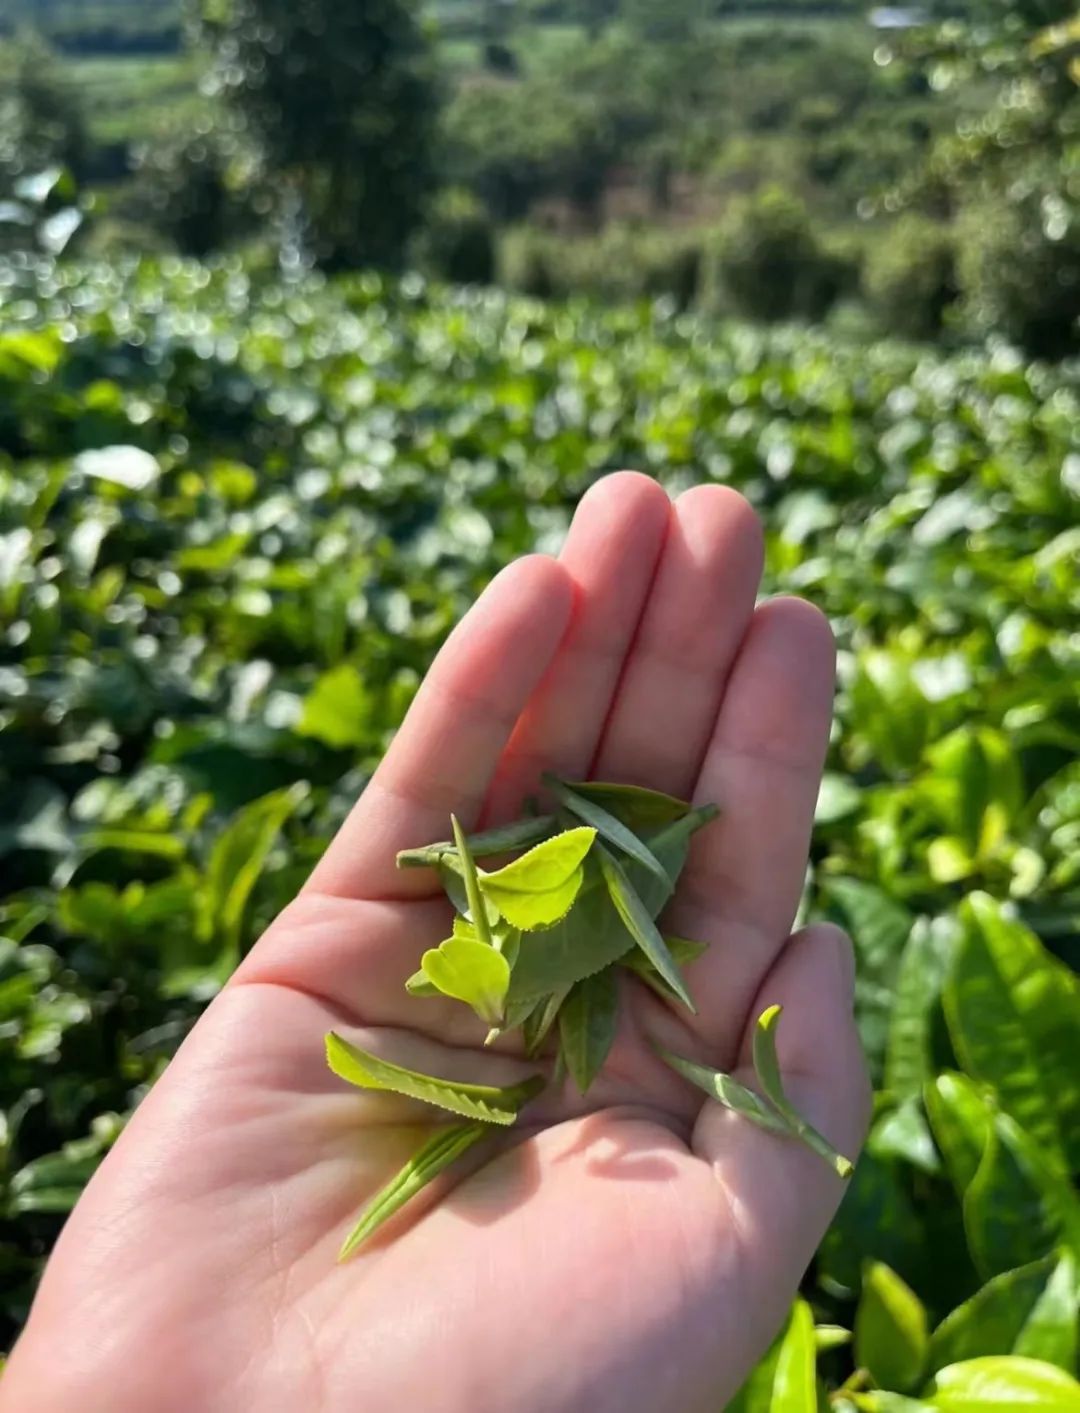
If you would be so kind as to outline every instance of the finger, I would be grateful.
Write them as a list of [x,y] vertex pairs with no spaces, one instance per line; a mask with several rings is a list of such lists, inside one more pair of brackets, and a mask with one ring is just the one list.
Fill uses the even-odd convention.
[[[701,1112],[693,1136],[694,1151],[710,1163],[726,1197],[732,1226],[741,1245],[748,1346],[761,1351],[776,1331],[844,1192],[844,1184],[823,1159],[796,1140],[770,1134],[710,1100]],[[869,1119],[871,1090],[852,1012],[854,969],[851,941],[838,928],[822,924],[792,936],[755,996],[741,1044],[739,1080],[752,1086],[751,1048],[754,1020],[770,1005],[784,1006],[776,1043],[787,1094],[798,1110],[842,1153],[855,1160]]]
[[745,498],[725,487],[702,486],[682,494],[676,503],[671,526],[647,608],[625,670],[593,772],[596,777],[649,786],[681,796],[691,793],[715,721],[724,683],[752,614],[762,568],[762,528]]
[[385,758],[308,882],[309,890],[345,897],[404,897],[431,889],[429,873],[398,873],[394,867],[398,850],[447,836],[451,810],[467,825],[475,820],[490,784],[492,773],[517,719],[553,657],[570,620],[574,588],[568,574],[554,559],[537,555],[521,559],[500,573],[450,636],[434,662]]
[[604,478],[591,488],[578,507],[560,561],[577,588],[574,619],[541,686],[533,696],[514,733],[499,768],[485,814],[494,821],[515,817],[525,796],[535,791],[545,769],[573,779],[587,774],[646,598],[671,519],[671,502],[655,480],[624,471]]
[[721,816],[697,836],[668,923],[674,932],[710,943],[709,951],[691,971],[691,985],[709,1043],[730,1045],[738,1039],[747,1006],[791,929],[803,886],[816,801],[832,716],[835,652],[829,623],[814,607],[795,599],[778,599],[757,609],[733,667],[695,792],[697,802],[717,802]]

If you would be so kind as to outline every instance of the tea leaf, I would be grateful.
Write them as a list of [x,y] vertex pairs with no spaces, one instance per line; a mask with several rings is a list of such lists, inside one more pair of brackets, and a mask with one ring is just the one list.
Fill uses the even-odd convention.
[[959,938],[959,928],[951,917],[919,919],[912,929],[902,955],[893,995],[886,1050],[884,1088],[898,1098],[918,1095],[933,1072],[931,1033],[934,1016]]
[[647,908],[632,886],[621,866],[604,848],[600,853],[600,865],[608,891],[615,908],[627,929],[663,979],[675,994],[691,1012],[697,1013],[677,967]]
[[[509,824],[468,836],[467,842],[470,853],[474,859],[499,855],[530,847],[550,836],[558,826],[554,814],[517,820]],[[457,856],[457,844],[452,841],[442,841],[427,846],[400,851],[396,857],[397,867],[402,868],[436,867],[450,856]]]
[[767,1105],[761,1097],[726,1073],[696,1064],[660,1047],[656,1047],[661,1058],[674,1070],[727,1108],[770,1132],[790,1136],[790,1126]]
[[1043,1413],[1076,1413],[1080,1406],[1080,1384],[1069,1374],[1051,1365],[1035,1360],[1011,1356],[987,1356],[948,1366],[937,1373],[931,1387],[925,1395],[938,1413],[995,1413],[999,1410],[1015,1410],[1026,1408]]
[[849,1159],[839,1154],[818,1131],[799,1115],[786,1097],[776,1051],[775,1033],[782,1011],[780,1006],[771,1006],[757,1020],[753,1038],[753,1055],[754,1067],[766,1096],[779,1113],[787,1120],[793,1133],[834,1168],[839,1176],[846,1179],[851,1175],[854,1166]]
[[424,1144],[371,1200],[341,1247],[337,1260],[344,1261],[392,1216],[463,1154],[492,1132],[488,1124],[475,1122],[442,1129]]
[[1077,1262],[1068,1252],[1057,1258],[1052,1256],[997,1275],[943,1320],[931,1336],[928,1362],[931,1373],[943,1366],[984,1355],[1016,1354],[1054,1364],[1069,1371],[1075,1368],[1077,1353]]
[[493,905],[507,922],[520,931],[528,932],[546,929],[561,921],[571,909],[580,891],[584,878],[584,870],[579,866],[561,883],[543,892],[519,891],[492,885],[481,875],[485,898]]
[[651,852],[663,866],[667,879],[667,886],[651,871],[632,860],[627,861],[624,871],[654,920],[661,913],[677,883],[687,861],[691,837],[716,817],[719,812],[715,806],[707,805],[695,809],[658,831],[647,836],[645,841]]
[[[438,872],[441,883],[451,904],[464,922],[470,926],[471,909],[462,872],[460,859],[455,855],[448,855],[438,866]],[[497,908],[487,900],[483,900],[484,915],[490,928],[496,926],[500,920]],[[471,934],[480,940],[474,928]]]
[[562,785],[580,798],[588,801],[614,816],[624,825],[636,834],[660,828],[685,816],[691,809],[691,805],[668,794],[638,786],[592,781],[583,782],[561,781]]
[[[659,996],[665,1000],[678,1000],[677,995],[670,988],[652,963],[640,949],[636,948],[621,959],[620,965],[634,973]],[[708,950],[708,944],[664,934],[664,941],[675,963],[680,966],[693,962]]]
[[405,989],[411,995],[419,997],[430,998],[436,997],[441,994],[439,990],[427,977],[423,970],[419,970],[411,975],[405,982]]
[[901,1392],[912,1391],[923,1373],[927,1355],[928,1337],[926,1310],[919,1298],[889,1266],[879,1261],[871,1264],[864,1277],[863,1288],[855,1319],[855,1359],[858,1366],[867,1369],[878,1386]]
[[569,991],[569,987],[561,988],[545,998],[539,1000],[523,1025],[523,1036],[526,1048],[526,1058],[535,1059],[558,1017],[560,1009]]
[[738,1393],[727,1406],[726,1413],[815,1413],[818,1408],[816,1369],[817,1344],[812,1311],[805,1301],[797,1299],[782,1330]]
[[462,829],[456,817],[451,814],[451,823],[457,847],[469,910],[469,915],[481,944],[492,945],[488,916],[480,893],[477,870]]
[[429,981],[443,994],[466,1003],[489,1025],[498,1025],[501,1021],[510,978],[510,967],[505,956],[494,948],[483,943],[453,936],[423,955],[421,969]]
[[609,968],[574,985],[559,1011],[560,1045],[569,1072],[581,1094],[585,1095],[605,1061],[615,1038],[618,1018],[618,992],[614,976]]
[[543,997],[555,992],[568,990],[570,986],[622,957],[634,947],[634,939],[626,929],[611,902],[597,867],[589,860],[585,881],[572,908],[565,918],[545,932],[524,932],[512,973],[509,996],[512,1001]]
[[946,1168],[958,1194],[962,1196],[977,1172],[990,1135],[992,1121],[989,1109],[977,1086],[965,1076],[945,1071],[924,1088],[924,1102],[936,1142],[943,1156]]
[[498,1088],[454,1081],[415,1072],[382,1059],[346,1041],[331,1031],[326,1037],[327,1061],[332,1071],[347,1082],[365,1089],[390,1091],[440,1107],[468,1118],[505,1126],[512,1124],[521,1108],[545,1087],[544,1076],[535,1075],[513,1086]]
[[670,892],[673,885],[663,865],[643,842],[624,824],[600,805],[578,794],[563,782],[547,773],[543,780],[560,804],[572,814],[581,819],[610,843],[655,875],[661,885]]

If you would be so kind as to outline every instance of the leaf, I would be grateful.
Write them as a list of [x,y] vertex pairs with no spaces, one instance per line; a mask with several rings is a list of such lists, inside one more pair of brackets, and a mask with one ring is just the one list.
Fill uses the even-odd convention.
[[443,994],[466,1003],[489,1025],[498,1025],[501,1021],[510,978],[510,967],[505,957],[492,947],[481,942],[453,936],[424,954],[420,968],[429,981]]
[[922,1105],[917,1098],[908,1098],[894,1108],[887,1108],[876,1120],[867,1140],[866,1149],[880,1157],[898,1157],[927,1173],[935,1174],[941,1171],[941,1164]]
[[419,970],[411,975],[405,982],[405,988],[408,993],[414,996],[426,998],[435,998],[442,994],[439,989],[427,977],[423,970]]
[[281,828],[309,793],[309,786],[302,782],[285,789],[273,792],[242,808],[219,835],[211,853],[201,898],[201,932],[206,941],[217,935],[223,943],[228,956],[234,960],[243,940],[243,922],[247,904]]
[[512,1124],[521,1108],[545,1087],[544,1076],[536,1075],[516,1085],[500,1088],[465,1083],[419,1073],[384,1060],[346,1041],[331,1031],[326,1037],[327,1062],[332,1071],[341,1078],[360,1088],[392,1092],[435,1105],[468,1118],[505,1126]]
[[1080,1384],[1068,1374],[1052,1365],[1016,1356],[988,1356],[948,1366],[937,1373],[931,1387],[925,1395],[940,1413],[995,1413],[999,1410],[1029,1408],[1040,1413],[1077,1413],[1080,1408]]
[[441,1129],[418,1150],[399,1171],[372,1199],[341,1247],[338,1260],[345,1261],[392,1216],[463,1154],[491,1133],[489,1125],[480,1121]]
[[964,1221],[972,1257],[984,1279],[1042,1257],[1063,1241],[1068,1241],[1080,1253],[1080,1200],[1069,1182],[1044,1161],[1046,1151],[1004,1114],[995,1113],[983,1158],[963,1198]]
[[815,825],[830,824],[848,817],[857,812],[863,803],[863,793],[855,783],[846,776],[827,772],[822,779],[815,811]]
[[80,452],[71,463],[73,473],[110,482],[130,491],[140,491],[148,489],[160,476],[161,468],[156,458],[143,449],[128,445],[118,445]]
[[898,1098],[918,1096],[933,1073],[931,1046],[932,1021],[959,938],[959,929],[954,919],[942,917],[933,920],[919,919],[912,929],[901,958],[889,1024],[884,1073],[884,1087]]
[[782,1330],[734,1399],[727,1406],[726,1413],[818,1413],[815,1328],[810,1305],[797,1298]]
[[[440,881],[451,904],[464,921],[471,919],[471,910],[460,859],[455,851],[453,856],[448,855],[437,867]],[[499,923],[500,917],[497,909],[494,904],[483,900],[483,913],[490,929]]]
[[527,1058],[532,1059],[538,1055],[544,1042],[558,1018],[559,1011],[570,988],[563,988],[537,1001],[523,1026],[523,1037],[525,1044]]
[[315,739],[334,749],[363,746],[372,741],[372,702],[359,671],[351,664],[342,664],[322,674],[304,699],[302,713],[294,728],[299,735]]
[[786,1097],[776,1051],[775,1034],[783,1009],[774,1005],[763,1012],[756,1023],[753,1040],[753,1055],[754,1067],[766,1096],[773,1106],[788,1123],[793,1133],[827,1162],[841,1178],[849,1178],[854,1169],[853,1162],[838,1153],[818,1131],[797,1113]]
[[478,872],[463,832],[456,816],[451,815],[451,821],[468,904],[469,916],[480,942],[485,945],[492,946],[489,917],[485,903],[480,891]]
[[1064,1173],[1080,1170],[1080,1064],[1076,1063],[1080,1034],[1080,983],[1071,971],[1056,961],[1028,929],[1005,915],[999,904],[984,894],[974,894],[963,907],[964,936],[945,995],[945,1008],[953,1043],[966,1071],[995,1087],[1002,1106],[1043,1146],[1046,1159]]
[[671,892],[671,881],[663,865],[643,842],[626,825],[596,802],[578,794],[566,784],[547,773],[543,778],[550,791],[564,808],[589,825],[603,838],[656,877],[661,886]]
[[668,1066],[729,1109],[768,1131],[790,1137],[790,1126],[757,1094],[727,1074],[695,1063],[657,1046],[657,1052]]
[[696,1010],[677,967],[647,907],[632,886],[621,866],[610,853],[601,848],[600,866],[611,901],[626,928],[665,982],[682,1002],[693,1014]]
[[997,1275],[941,1322],[931,1335],[928,1365],[931,1372],[948,1365],[984,1355],[1017,1354],[1055,1364],[1070,1372],[1075,1369],[1077,1354],[1077,1262],[1066,1252],[1059,1257],[1052,1256]]
[[591,781],[583,782],[559,782],[580,798],[588,801],[614,816],[624,825],[636,834],[661,828],[685,816],[691,809],[690,804],[665,793],[638,786]]
[[888,1265],[878,1261],[869,1266],[864,1277],[863,1288],[855,1319],[855,1356],[857,1365],[866,1368],[878,1386],[904,1393],[912,1391],[924,1371],[928,1346],[927,1312],[916,1294]]
[[856,1016],[864,1046],[873,1069],[880,1064],[885,1050],[901,957],[914,921],[912,913],[877,886],[856,878],[830,877],[822,882],[823,893],[851,935],[857,958],[856,987]]
[[[640,949],[636,948],[621,958],[620,965],[634,973],[659,996],[666,1001],[679,999],[663,979],[652,963]],[[708,949],[708,944],[664,934],[664,941],[675,963],[680,967],[700,958]]]
[[559,1011],[560,1045],[567,1069],[581,1094],[585,1095],[605,1062],[615,1038],[618,1019],[618,992],[613,972],[609,968],[576,984],[570,992]]
[[[467,844],[474,859],[507,853],[532,846],[551,836],[558,825],[554,814],[523,819],[494,829],[467,836]],[[398,868],[423,867],[434,867],[445,860],[446,855],[457,855],[457,845],[450,840],[399,852],[396,859]]]
[[925,1087],[924,1101],[935,1139],[957,1193],[962,1196],[977,1172],[988,1142],[992,1125],[991,1113],[978,1087],[965,1076],[946,1071]]
[[522,932],[544,930],[561,921],[571,909],[581,889],[585,875],[580,866],[562,883],[544,892],[519,891],[490,886],[481,878],[485,899],[496,908],[504,919]]
[[589,828],[575,828],[563,832],[539,844],[497,872],[479,874],[479,886],[485,898],[514,926],[526,931],[549,926],[561,920],[572,906],[584,879],[583,863],[596,838],[596,830]]
[[565,918],[547,931],[524,933],[512,972],[509,996],[512,1002],[542,997],[558,991],[566,991],[572,985],[622,957],[634,947],[634,941],[612,905],[597,868],[590,859],[585,881],[572,908]]
[[648,835],[645,840],[651,852],[663,866],[668,884],[661,882],[653,872],[631,859],[625,863],[625,873],[650,914],[655,919],[661,913],[677,883],[688,858],[690,842],[693,835],[717,817],[718,811],[715,806],[707,805],[692,810],[682,817],[654,833]]

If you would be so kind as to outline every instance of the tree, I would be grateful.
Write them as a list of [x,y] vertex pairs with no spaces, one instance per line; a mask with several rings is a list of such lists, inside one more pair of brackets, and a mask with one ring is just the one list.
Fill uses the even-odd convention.
[[10,42],[0,43],[0,180],[6,186],[21,176],[57,166],[67,168],[78,178],[86,162],[88,142],[84,113],[76,90],[65,81],[49,47],[35,34],[29,31]]
[[261,152],[267,175],[280,186],[283,210],[299,202],[311,251],[325,269],[369,263],[394,268],[404,260],[409,237],[420,223],[432,176],[432,155],[437,96],[431,48],[411,0],[364,0],[363,4],[318,0],[203,0],[196,29],[216,54],[215,84],[240,115]]

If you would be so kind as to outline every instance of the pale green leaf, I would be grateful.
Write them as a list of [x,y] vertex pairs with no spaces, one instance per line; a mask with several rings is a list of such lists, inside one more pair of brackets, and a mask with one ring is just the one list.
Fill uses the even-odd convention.
[[347,1082],[364,1089],[389,1091],[428,1103],[472,1119],[505,1126],[512,1124],[523,1106],[539,1093],[545,1083],[543,1076],[536,1075],[516,1085],[502,1088],[465,1083],[419,1073],[384,1060],[346,1041],[331,1031],[326,1037],[327,1060],[332,1071]]
[[959,927],[952,917],[919,919],[912,929],[901,958],[890,1016],[885,1061],[884,1088],[898,1098],[920,1096],[924,1084],[933,1074],[931,1039],[933,1020],[959,938]]
[[948,1366],[937,1373],[931,1387],[924,1395],[940,1413],[997,1413],[1001,1410],[1036,1410],[1040,1413],[1080,1413],[1080,1383],[1058,1367],[1038,1361],[1012,1356],[988,1356]]
[[560,883],[544,891],[528,891],[502,887],[481,875],[481,884],[485,899],[498,910],[499,914],[515,928],[523,932],[530,932],[549,928],[564,919],[572,907],[581,889],[585,876],[583,868],[579,867]]
[[636,834],[661,828],[685,816],[691,809],[690,804],[665,793],[639,786],[591,781],[585,782],[567,781],[562,783],[576,795],[607,811]]
[[469,917],[476,931],[477,937],[482,944],[492,946],[492,940],[488,915],[479,887],[478,871],[468,846],[464,833],[456,816],[451,815],[451,822],[468,905]]
[[789,1125],[761,1097],[728,1074],[692,1062],[658,1046],[657,1051],[668,1066],[726,1107],[768,1131],[786,1136],[790,1135]]
[[849,1178],[853,1170],[853,1163],[834,1149],[822,1135],[799,1114],[786,1097],[776,1050],[775,1034],[782,1012],[782,1007],[772,1006],[762,1013],[755,1026],[753,1040],[753,1058],[755,1070],[767,1098],[789,1125],[793,1133],[828,1163],[841,1178]]
[[793,1306],[784,1327],[733,1400],[727,1406],[726,1413],[818,1413],[815,1328],[811,1309],[805,1301],[798,1299]]
[[372,1198],[341,1248],[338,1259],[346,1260],[392,1216],[463,1154],[491,1133],[489,1125],[481,1121],[441,1129],[418,1150],[389,1182]]
[[421,969],[429,981],[443,994],[468,1004],[489,1026],[501,1023],[510,977],[510,967],[505,956],[492,947],[478,941],[453,936],[423,955]]
[[992,1117],[985,1099],[978,1086],[965,1076],[951,1072],[944,1072],[928,1083],[924,1090],[924,1101],[933,1134],[957,1193],[962,1196],[976,1174],[990,1135]]
[[926,1310],[919,1298],[891,1268],[882,1262],[873,1262],[865,1272],[862,1291],[855,1319],[855,1356],[857,1365],[866,1368],[878,1386],[903,1393],[912,1391],[922,1376],[926,1363],[928,1344],[928,1331]]
[[335,749],[365,745],[371,737],[372,702],[359,671],[351,664],[343,664],[327,671],[320,676],[304,700],[301,716],[294,728],[298,734],[316,739]]

